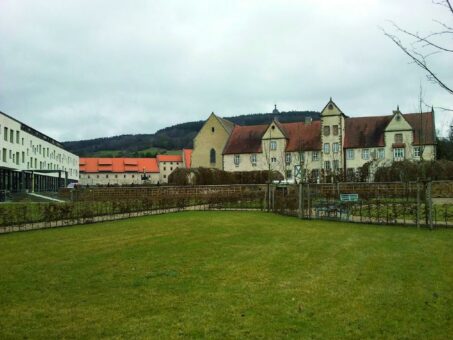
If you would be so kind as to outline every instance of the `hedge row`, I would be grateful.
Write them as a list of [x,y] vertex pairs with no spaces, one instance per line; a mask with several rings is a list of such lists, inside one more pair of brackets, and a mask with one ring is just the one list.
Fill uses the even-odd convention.
[[416,162],[405,160],[407,161],[394,162],[389,166],[385,167],[381,167],[376,170],[375,177],[375,182],[385,182],[400,181],[404,182],[411,181],[415,181],[419,179],[444,180],[453,180],[453,161],[443,160]]
[[171,173],[168,179],[168,183],[171,185],[215,185],[238,184],[265,184],[271,179],[272,181],[277,180],[283,180],[282,174],[276,171],[251,171],[229,172],[217,169],[201,168],[186,169],[182,168],[178,168]]

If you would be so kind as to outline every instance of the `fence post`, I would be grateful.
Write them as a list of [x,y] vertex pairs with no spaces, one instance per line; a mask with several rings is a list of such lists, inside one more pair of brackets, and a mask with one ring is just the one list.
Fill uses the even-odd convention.
[[299,189],[298,202],[299,216],[298,216],[300,219],[303,218],[303,185],[301,181],[299,184]]
[[427,188],[426,197],[428,208],[428,216],[429,214],[428,220],[430,229],[433,229],[433,214],[432,209],[433,211],[432,202],[432,183],[430,180],[427,184]]
[[307,184],[307,202],[308,214],[308,218],[311,219],[311,210],[312,204],[311,200],[310,187],[308,182]]
[[421,206],[420,197],[420,190],[419,179],[417,179],[416,184],[417,195],[416,210],[416,222],[417,228],[420,228],[420,210]]
[[270,212],[270,204],[271,200],[270,195],[270,184],[268,181],[267,188],[267,201],[266,199],[267,203],[267,212]]

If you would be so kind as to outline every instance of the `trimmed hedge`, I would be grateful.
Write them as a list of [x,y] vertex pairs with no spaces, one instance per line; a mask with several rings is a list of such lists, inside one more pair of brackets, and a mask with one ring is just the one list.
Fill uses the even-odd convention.
[[416,162],[405,160],[406,161],[394,162],[389,166],[377,168],[375,175],[375,182],[408,181],[415,181],[418,179],[445,180],[453,180],[453,161],[443,160]]
[[[238,184],[266,184],[269,180],[269,171],[253,171],[231,172],[223,171],[218,169],[200,168],[187,169],[181,168],[177,168],[169,175],[168,184],[173,185],[215,185]],[[276,171],[271,171],[271,177],[272,181],[277,180],[282,180],[284,179],[282,174]]]

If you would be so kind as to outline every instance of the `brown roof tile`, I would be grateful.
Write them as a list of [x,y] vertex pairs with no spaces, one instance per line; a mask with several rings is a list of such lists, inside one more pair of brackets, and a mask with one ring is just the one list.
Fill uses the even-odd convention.
[[[386,116],[357,117],[355,118],[346,118],[344,148],[357,148],[380,147],[385,146],[384,135],[385,129],[393,117],[391,114]],[[424,112],[420,117],[420,113],[413,113],[403,114],[403,116],[408,122],[414,130],[414,144],[418,146],[420,138],[420,126],[423,126],[422,135],[422,140],[423,144],[435,144],[434,114],[431,112]]]
[[256,153],[261,152],[261,139],[268,127],[268,125],[263,125],[243,126],[235,125],[234,128],[224,149],[224,154]]

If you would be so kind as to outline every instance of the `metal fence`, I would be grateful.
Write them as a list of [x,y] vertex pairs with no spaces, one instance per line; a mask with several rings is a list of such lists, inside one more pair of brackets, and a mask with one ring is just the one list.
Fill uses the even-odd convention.
[[71,198],[66,203],[18,204],[0,204],[0,232],[6,232],[87,223],[146,215],[189,210],[259,210],[294,216],[304,219],[325,219],[355,222],[385,224],[396,224],[433,227],[444,226],[453,226],[453,190],[443,190],[450,187],[452,182],[413,182],[409,183],[349,183],[282,185],[275,184],[261,185],[239,185],[162,187],[106,188],[86,188],[61,191],[62,197]]
[[366,223],[411,225],[432,227],[437,226],[453,226],[453,190],[444,191],[441,185],[449,187],[450,183],[424,182],[409,182],[405,183],[346,183],[324,184],[303,184],[287,186],[275,185],[270,188],[269,205],[272,211],[283,214],[296,216],[307,219],[327,219]]

